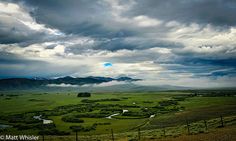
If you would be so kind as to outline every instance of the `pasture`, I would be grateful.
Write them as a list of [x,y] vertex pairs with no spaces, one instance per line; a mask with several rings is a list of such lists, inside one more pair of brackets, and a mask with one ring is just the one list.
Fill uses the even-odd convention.
[[[77,97],[77,93],[73,92],[52,93],[38,92],[1,92],[0,101],[0,125],[8,125],[11,127],[5,128],[0,128],[1,134],[26,134],[47,135],[73,137],[76,131],[82,137],[86,138],[88,136],[96,138],[110,138],[111,128],[118,139],[137,139],[137,131],[140,129],[144,139],[150,139],[161,138],[165,136],[169,138],[182,136],[186,134],[193,134],[204,133],[212,129],[216,129],[221,125],[220,116],[222,116],[225,124],[235,131],[236,117],[236,95],[235,91],[221,91],[177,91],[155,92],[125,93],[92,93],[91,97]],[[43,124],[43,120],[36,119],[35,117],[39,116],[43,119],[53,121],[49,124]],[[190,124],[190,133],[187,133],[186,122]],[[206,121],[209,129],[207,130],[205,126],[203,121]]]

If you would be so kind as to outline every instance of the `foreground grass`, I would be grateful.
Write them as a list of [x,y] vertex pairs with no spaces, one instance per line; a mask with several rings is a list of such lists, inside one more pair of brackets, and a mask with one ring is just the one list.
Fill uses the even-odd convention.
[[[140,132],[140,140],[145,141],[235,141],[236,137],[236,119],[235,115],[230,117],[225,117],[225,121],[227,124],[226,123],[224,127],[219,127],[219,119],[216,119],[208,120],[208,129],[206,130],[203,124],[203,122],[199,122],[191,123],[191,130],[190,128],[191,133],[189,135],[187,131],[186,126],[182,125],[183,126],[176,126],[165,128],[148,130],[144,130]],[[131,131],[133,132],[119,133],[115,133],[114,135],[114,139],[118,141],[136,141],[139,139],[138,135],[138,131]],[[97,141],[101,140],[102,141],[107,141],[112,140],[110,131],[106,131],[108,132],[108,134],[98,135],[80,135],[78,136],[79,140],[84,141],[93,141],[91,140]],[[46,136],[45,139],[53,141],[74,141],[75,139],[75,135],[71,135],[69,136]],[[164,131],[165,129],[165,133],[164,135]]]

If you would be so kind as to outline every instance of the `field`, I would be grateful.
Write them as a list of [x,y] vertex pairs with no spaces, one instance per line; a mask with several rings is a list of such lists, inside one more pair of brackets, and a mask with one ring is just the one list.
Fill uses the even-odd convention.
[[[65,93],[23,92],[1,92],[0,95],[0,130],[1,134],[27,134],[44,135],[46,140],[75,140],[75,132],[78,132],[78,135],[81,140],[111,140],[111,130],[113,131],[115,140],[176,140],[195,140],[196,136],[208,141],[207,136],[221,135],[219,133],[226,133],[221,137],[227,140],[231,140],[235,139],[236,123],[236,92],[228,90],[212,90],[205,91],[177,91],[155,92],[125,93],[92,93],[90,97],[78,97],[77,93],[71,92]],[[50,122],[45,124],[42,122]]]

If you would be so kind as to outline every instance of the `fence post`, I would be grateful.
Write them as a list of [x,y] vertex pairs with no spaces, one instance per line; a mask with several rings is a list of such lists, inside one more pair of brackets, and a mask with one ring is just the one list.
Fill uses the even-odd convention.
[[208,121],[204,120],[205,129],[207,132],[208,129],[207,122]]
[[76,141],[78,141],[78,131],[76,129]]
[[166,137],[166,132],[164,127],[163,130],[164,137]]
[[42,128],[42,140],[44,141],[44,140],[45,128],[44,130],[45,127],[43,123]]
[[141,136],[140,127],[138,130],[138,140],[140,141],[141,140]]
[[114,141],[114,138],[113,129],[111,129],[111,136],[112,134],[111,138],[112,136],[112,141]]
[[186,120],[187,127],[188,131],[188,134],[190,134],[190,127],[189,129],[190,126],[188,120]]
[[221,116],[220,115],[221,121],[221,127],[224,127],[223,117]]

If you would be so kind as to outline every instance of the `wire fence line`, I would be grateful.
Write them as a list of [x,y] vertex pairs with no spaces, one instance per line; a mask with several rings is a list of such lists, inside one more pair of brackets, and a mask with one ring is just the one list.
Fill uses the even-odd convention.
[[[181,135],[192,135],[202,133],[210,132],[211,129],[220,128],[222,128],[226,126],[235,125],[236,123],[236,117],[228,118],[229,117],[225,118],[222,116],[218,116],[220,117],[215,119],[209,120],[203,120],[196,122],[192,122],[186,119],[186,121],[185,125],[179,125],[178,127],[174,126],[173,127],[163,126],[162,128],[147,130],[142,130],[142,127],[138,128],[136,131],[132,131],[124,133],[114,133],[114,129],[110,129],[110,133],[105,134],[101,135],[80,135],[78,131],[77,132],[76,130],[74,135],[64,136],[42,135],[41,140],[44,141],[96,141],[113,141],[122,139],[132,141],[140,141],[150,139],[158,139],[168,137],[177,137]],[[226,141],[230,141],[230,136],[224,136],[225,140]]]

